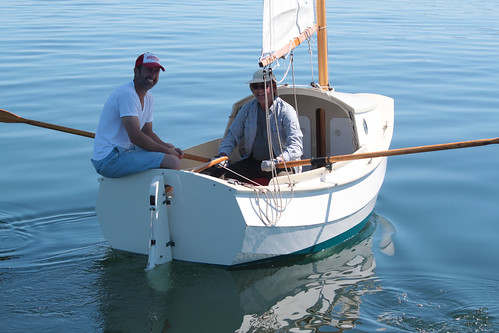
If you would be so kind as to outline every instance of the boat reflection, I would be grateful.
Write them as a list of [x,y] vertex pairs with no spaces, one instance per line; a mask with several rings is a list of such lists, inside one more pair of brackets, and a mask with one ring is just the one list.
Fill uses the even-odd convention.
[[[270,276],[258,280],[240,293],[241,304],[245,311],[243,321],[238,332],[275,331],[297,327],[309,332],[321,331],[325,328],[345,330],[355,327],[355,322],[359,316],[361,297],[365,294],[375,292],[381,288],[374,278],[375,261],[372,249],[372,237],[377,225],[378,218],[383,224],[387,221],[372,214],[371,219],[363,230],[355,237],[340,245],[310,256],[292,266],[282,267]],[[383,243],[392,244],[387,237],[383,237]],[[383,232],[385,236],[391,234]]]
[[100,269],[101,310],[104,331],[137,332],[264,332],[287,331],[297,327],[306,331],[341,331],[354,328],[359,317],[362,296],[382,289],[375,277],[376,264],[373,252],[373,236],[376,232],[382,253],[393,254],[394,248],[390,237],[394,232],[393,227],[385,218],[372,214],[363,230],[354,237],[339,245],[315,254],[285,258],[281,260],[258,265],[228,269],[214,266],[177,262],[161,265],[150,271],[144,273],[144,257],[127,254],[112,250]]

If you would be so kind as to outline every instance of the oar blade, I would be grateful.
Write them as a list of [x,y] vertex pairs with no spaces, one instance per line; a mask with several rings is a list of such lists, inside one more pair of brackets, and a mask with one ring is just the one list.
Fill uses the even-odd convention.
[[0,122],[9,123],[21,123],[25,122],[25,119],[8,111],[1,109],[0,110]]

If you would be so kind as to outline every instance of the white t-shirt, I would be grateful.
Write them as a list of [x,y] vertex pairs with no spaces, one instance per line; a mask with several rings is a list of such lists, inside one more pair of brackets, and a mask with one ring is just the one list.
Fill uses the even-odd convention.
[[138,116],[141,129],[147,123],[153,121],[153,108],[154,102],[152,94],[148,91],[144,99],[144,107],[143,110],[139,98],[135,90],[133,81],[118,88],[108,99],[103,107],[95,137],[92,159],[98,161],[106,157],[112,150],[116,146],[128,148],[132,146],[127,132],[122,122],[121,117],[128,116]]

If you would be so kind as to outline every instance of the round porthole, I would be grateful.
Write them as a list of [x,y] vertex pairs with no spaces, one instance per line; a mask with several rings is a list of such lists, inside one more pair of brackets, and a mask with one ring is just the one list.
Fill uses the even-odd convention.
[[365,133],[368,134],[368,127],[367,123],[365,119],[363,119],[363,125]]

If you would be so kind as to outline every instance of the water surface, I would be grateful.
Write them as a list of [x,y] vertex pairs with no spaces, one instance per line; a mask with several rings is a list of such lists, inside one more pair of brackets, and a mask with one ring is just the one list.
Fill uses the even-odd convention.
[[[97,176],[90,163],[92,139],[21,124],[0,124],[0,328],[6,332],[236,332],[374,332],[491,332],[499,330],[498,190],[499,147],[491,146],[395,157],[389,159],[386,177],[374,212],[366,228],[353,239],[319,254],[233,270],[176,261],[146,274],[146,258],[111,250],[101,234],[94,210],[98,187]],[[156,103],[155,130],[168,141],[185,148],[222,135],[232,103],[249,94],[246,82],[256,68],[260,50],[261,2],[211,1],[168,2],[164,1],[18,1],[0,2],[0,107],[27,118],[94,132],[103,103],[116,87],[132,79],[134,59],[146,50],[156,53],[167,67],[153,91]],[[395,98],[395,127],[392,148],[497,137],[499,94],[499,3],[492,1],[357,1],[328,1],[329,58],[331,83],[337,91],[378,93]],[[312,74],[307,45],[295,53],[294,80],[301,85],[318,79]],[[287,60],[276,70],[280,79],[288,65]]]

